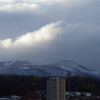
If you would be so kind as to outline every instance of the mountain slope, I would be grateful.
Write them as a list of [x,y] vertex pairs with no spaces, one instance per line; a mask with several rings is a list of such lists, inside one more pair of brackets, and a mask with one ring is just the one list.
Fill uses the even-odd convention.
[[70,71],[72,77],[73,76],[85,76],[97,78],[100,78],[100,76],[99,72],[92,70],[86,68],[80,65],[75,62],[70,60],[66,60],[62,61],[52,64],[46,65],[42,65],[38,66],[29,62],[30,61],[22,60],[15,60],[17,61],[1,62],[0,63],[0,74],[11,74],[26,75],[36,75],[46,77],[58,76],[62,76],[64,77],[68,76],[68,71]]

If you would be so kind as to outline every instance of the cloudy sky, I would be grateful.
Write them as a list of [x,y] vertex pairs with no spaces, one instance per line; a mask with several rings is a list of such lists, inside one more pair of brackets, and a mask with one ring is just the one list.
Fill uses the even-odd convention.
[[72,60],[84,66],[85,67],[92,69],[100,69],[100,16],[100,0],[0,0],[0,61],[21,60],[29,60],[29,61],[38,65],[43,64],[48,64],[57,62],[63,60]]

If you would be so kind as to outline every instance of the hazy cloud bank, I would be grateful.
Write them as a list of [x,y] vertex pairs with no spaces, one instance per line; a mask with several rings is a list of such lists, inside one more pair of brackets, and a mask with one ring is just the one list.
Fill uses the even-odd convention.
[[100,8],[99,3],[100,5],[100,0],[0,0],[0,52],[1,50],[0,55],[1,56],[0,61],[11,60],[22,59],[26,59],[37,64],[43,64],[50,63],[65,59],[70,59],[75,61],[89,68],[99,68],[100,64],[100,32]]
[[[100,26],[93,24],[83,24],[85,23],[70,24],[63,21],[60,21],[46,25],[38,30],[36,30],[33,32],[29,32],[19,37],[14,41],[11,39],[0,40],[0,49],[1,47],[4,53],[5,51],[5,55],[7,50],[11,51],[11,53],[5,56],[6,58],[11,57],[11,58],[16,55],[20,55],[18,54],[24,55],[17,58],[22,59],[27,55],[27,59],[34,60],[38,59],[40,60],[35,62],[42,62],[51,63],[51,62],[60,60],[65,59],[71,59],[81,63],[86,62],[92,61],[96,58],[98,62],[100,51],[100,44],[99,46],[100,40],[100,33],[99,35],[100,30]],[[84,59],[84,61],[80,61],[83,59]],[[1,53],[0,55],[2,55],[2,51]],[[90,65],[89,67],[91,67]]]

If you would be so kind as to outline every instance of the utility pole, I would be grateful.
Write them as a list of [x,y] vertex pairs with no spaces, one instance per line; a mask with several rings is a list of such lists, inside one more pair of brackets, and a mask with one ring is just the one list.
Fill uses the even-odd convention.
[[68,86],[69,98],[68,99],[70,100],[70,71],[66,71],[68,72]]

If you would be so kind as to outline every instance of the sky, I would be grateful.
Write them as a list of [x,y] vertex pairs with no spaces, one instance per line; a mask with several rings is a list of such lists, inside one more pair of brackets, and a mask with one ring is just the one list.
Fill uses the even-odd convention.
[[100,69],[100,0],[0,0],[0,62],[4,61],[19,60],[27,60],[33,63],[38,65],[49,64],[64,60],[72,60],[85,67],[91,69]]

